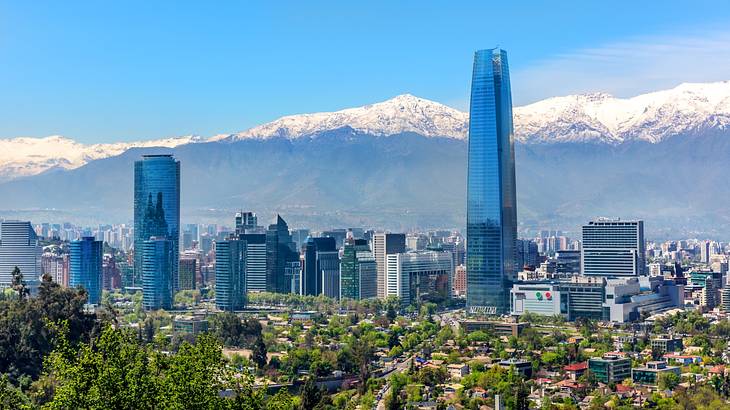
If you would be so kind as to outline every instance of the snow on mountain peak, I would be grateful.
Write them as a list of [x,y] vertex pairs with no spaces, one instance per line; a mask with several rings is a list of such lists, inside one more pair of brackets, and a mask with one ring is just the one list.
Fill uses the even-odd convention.
[[[730,81],[710,83],[685,83],[671,89],[644,94],[629,98],[617,98],[605,93],[593,93],[549,98],[529,105],[514,108],[514,127],[516,141],[529,144],[571,143],[582,142],[616,144],[629,141],[641,141],[656,143],[672,136],[698,134],[708,131],[730,131]],[[26,138],[0,139],[0,181],[36,174],[55,168],[70,169],[79,167],[90,161],[118,155],[133,147],[171,147],[191,143],[209,141],[232,141],[278,137],[294,139],[345,127],[349,127],[360,133],[378,136],[387,136],[410,132],[429,137],[465,138],[468,130],[468,114],[442,104],[407,94],[403,94],[382,102],[330,112],[286,116],[236,134],[221,135],[206,139],[196,136],[187,136],[140,142],[84,145],[66,137],[52,136],[41,138]]]
[[602,93],[597,93],[549,98],[514,110],[515,133],[517,140],[526,143],[597,142],[616,144],[627,141],[645,141],[655,143],[672,136],[700,132],[711,128],[724,129],[730,127],[730,81],[710,83],[684,83],[672,89],[644,94],[629,98],[618,98]]
[[172,147],[202,140],[199,136],[192,136],[174,137],[157,140],[86,145],[65,137],[56,135],[41,138],[25,137],[20,137],[9,139],[0,139],[0,181],[10,179],[38,174],[54,168],[69,169],[77,168],[91,161],[118,155],[131,148],[138,147]]
[[250,138],[264,139],[274,137],[296,138],[345,127],[349,127],[363,133],[379,136],[387,136],[407,132],[412,132],[431,137],[465,138],[467,128],[468,114],[439,103],[407,94],[403,94],[388,100],[359,107],[345,109],[338,111],[286,116],[269,123],[252,128],[236,134],[217,136],[212,139],[233,141]]

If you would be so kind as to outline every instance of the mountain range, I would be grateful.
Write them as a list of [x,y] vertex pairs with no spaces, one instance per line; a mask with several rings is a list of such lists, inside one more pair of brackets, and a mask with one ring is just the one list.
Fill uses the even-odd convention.
[[[183,217],[226,223],[231,209],[248,208],[266,216],[280,211],[295,224],[316,227],[360,225],[397,229],[464,226],[467,114],[436,102],[405,94],[380,103],[328,113],[292,115],[237,133],[209,137],[189,136],[142,142],[85,145],[63,137],[0,139],[0,210],[0,215],[92,221],[123,222],[131,216],[132,162],[145,152],[171,152],[182,161]],[[518,191],[518,212],[523,233],[545,226],[572,230],[590,218],[604,215],[646,219],[648,236],[700,235],[729,238],[730,213],[722,205],[730,200],[727,158],[730,153],[730,81],[682,85],[670,89],[623,99],[600,93],[551,98],[514,109]]]

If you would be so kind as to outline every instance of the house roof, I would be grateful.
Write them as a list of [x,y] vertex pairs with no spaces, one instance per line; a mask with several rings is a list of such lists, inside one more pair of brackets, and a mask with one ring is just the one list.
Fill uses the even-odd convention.
[[572,372],[578,371],[585,370],[589,367],[587,362],[579,362],[577,363],[573,363],[565,366],[564,369],[565,371]]

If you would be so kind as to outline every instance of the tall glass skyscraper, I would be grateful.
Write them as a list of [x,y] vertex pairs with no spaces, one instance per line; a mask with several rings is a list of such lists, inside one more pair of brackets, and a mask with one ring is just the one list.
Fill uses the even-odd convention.
[[172,271],[172,263],[178,259],[173,259],[172,246],[172,241],[164,237],[152,237],[147,240],[143,241],[141,249],[142,263],[143,307],[146,310],[171,309],[173,301],[174,294],[170,275]]
[[265,241],[267,262],[266,263],[266,288],[268,292],[283,293],[289,293],[291,289],[291,284],[287,279],[285,271],[288,263],[299,261],[299,255],[292,240],[289,232],[287,223],[277,214],[276,224],[270,224],[266,234]]
[[472,311],[501,314],[509,312],[509,289],[516,271],[516,197],[515,164],[511,95],[507,55],[505,51],[500,49],[477,50],[474,57],[471,91],[468,152],[467,199],[467,305]]
[[99,304],[101,300],[102,286],[103,241],[96,241],[94,237],[83,237],[82,239],[70,242],[69,249],[69,287],[76,287],[81,286],[87,291],[89,304]]
[[167,265],[172,271],[159,274],[170,278],[173,291],[178,289],[178,272],[180,225],[180,163],[171,155],[144,155],[141,161],[135,161],[134,212],[134,243],[135,253],[134,268],[136,281],[135,285],[138,286],[143,273],[142,251],[145,242],[152,237],[165,237],[170,243],[171,263]]
[[245,269],[246,265],[245,254],[245,242],[233,238],[222,241],[217,241],[215,246],[216,256],[215,276],[216,304],[217,308],[224,311],[232,311],[244,309],[246,302],[246,282]]

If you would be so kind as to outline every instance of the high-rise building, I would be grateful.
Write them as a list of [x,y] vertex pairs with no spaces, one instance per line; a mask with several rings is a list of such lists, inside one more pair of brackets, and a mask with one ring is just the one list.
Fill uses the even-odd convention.
[[16,266],[19,268],[26,284],[31,290],[37,289],[41,272],[41,263],[42,247],[39,245],[38,238],[30,222],[26,221],[3,221],[0,225],[0,289],[12,286],[13,277],[12,273]]
[[581,270],[584,275],[613,276],[639,276],[644,274],[645,268],[645,248],[643,222],[639,220],[631,221],[622,221],[618,219],[610,219],[602,218],[590,222],[582,227]]
[[266,246],[267,260],[266,267],[267,271],[266,278],[267,291],[279,293],[289,293],[291,287],[287,280],[285,273],[286,267],[289,262],[294,262],[299,260],[299,255],[292,240],[286,222],[278,214],[276,224],[271,224],[266,233]]
[[387,256],[387,296],[397,296],[403,305],[408,305],[414,302],[419,302],[426,300],[441,302],[451,297],[452,288],[451,275],[453,269],[451,252],[423,251],[414,251],[414,252],[391,254]]
[[135,258],[134,263],[135,277],[139,278],[144,272],[142,257],[144,252],[140,252],[144,243],[152,237],[166,237],[169,242],[170,263],[165,265],[171,271],[167,272],[157,272],[164,277],[169,276],[174,290],[178,290],[178,268],[180,229],[180,162],[174,159],[173,155],[144,155],[142,159],[135,162],[134,209],[134,236]]
[[467,305],[470,310],[501,314],[509,312],[509,295],[511,284],[516,274],[516,252],[515,245],[517,234],[515,165],[511,94],[507,54],[504,50],[496,48],[476,51],[474,58],[471,92],[468,150],[467,190]]
[[339,228],[321,232],[320,236],[325,237],[331,237],[335,239],[335,245],[337,249],[341,248],[344,244],[345,239],[347,236],[348,230],[343,228]]
[[246,272],[247,292],[263,292],[267,291],[267,259],[266,234],[247,233],[245,234],[239,234],[238,238],[244,243],[246,259],[246,264],[245,268]]
[[466,295],[466,267],[463,265],[459,265],[455,268],[455,272],[453,282],[453,295],[462,297]]
[[[324,293],[324,286],[323,282],[324,278],[331,279],[334,274],[336,259],[336,269],[339,273],[339,258],[334,238],[330,237],[310,237],[305,244],[303,248],[304,260],[302,274],[302,294],[307,295],[318,295]],[[329,289],[331,292],[331,283],[329,283]]]
[[69,268],[68,254],[59,255],[49,252],[47,252],[42,254],[41,262],[43,276],[46,274],[50,275],[53,281],[65,287],[69,286],[68,270]]
[[345,298],[357,300],[372,298],[377,297],[377,266],[367,241],[363,239],[356,239],[348,238],[344,246],[343,251],[342,258],[340,262],[340,298]]
[[179,259],[179,290],[191,290],[196,289],[197,258],[184,257]]
[[516,241],[517,253],[516,269],[520,270],[527,266],[528,267],[536,267],[539,265],[538,258],[539,257],[538,250],[538,246],[536,242],[528,239],[519,239]]
[[107,290],[119,289],[122,285],[121,272],[117,267],[113,249],[111,254],[104,254],[102,260],[102,289]]
[[711,245],[710,241],[703,241],[699,243],[700,247],[700,260],[701,262],[706,264],[710,262],[711,250]]
[[310,236],[310,230],[305,228],[301,228],[299,229],[295,229],[290,231],[292,239],[295,243],[296,250],[301,250],[304,245],[306,241]]
[[152,237],[142,242],[141,250],[142,276],[141,276],[143,295],[142,303],[145,310],[171,309],[173,301],[174,292],[173,283],[171,275],[173,271],[172,264],[177,262],[177,257],[174,257],[172,251],[173,246],[173,241],[164,236],[162,237]]
[[245,250],[245,244],[241,241],[237,239],[229,239],[222,241],[218,241],[215,246],[216,254],[215,279],[216,299],[216,305],[218,309],[226,311],[232,311],[244,309],[246,303]]
[[327,297],[337,299],[340,295],[340,262],[339,253],[336,248],[334,251],[317,251],[317,260],[318,272],[320,276],[321,290],[321,294]]
[[101,302],[102,285],[103,241],[95,241],[94,237],[83,237],[82,239],[70,242],[69,247],[69,287],[83,287],[86,291],[88,296],[87,303],[97,305]]
[[387,255],[406,252],[406,235],[394,233],[374,233],[372,236],[372,251],[375,258],[377,271],[377,297],[383,299],[387,297],[387,279],[386,275],[387,263]]
[[293,261],[287,262],[285,269],[285,276],[287,279],[287,281],[290,285],[290,293],[301,295],[302,293],[302,264],[301,260],[299,261]]
[[236,234],[255,233],[259,228],[257,222],[257,217],[255,213],[249,212],[239,211],[235,216],[235,229]]

